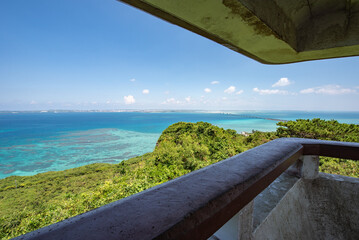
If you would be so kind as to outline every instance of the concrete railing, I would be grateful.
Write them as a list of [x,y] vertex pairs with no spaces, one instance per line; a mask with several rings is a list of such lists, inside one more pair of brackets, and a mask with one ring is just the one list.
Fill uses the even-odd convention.
[[[222,161],[121,200],[106,205],[88,212],[18,237],[18,239],[206,239],[210,237],[229,220],[246,206],[281,174],[298,160],[302,160],[302,176],[306,178],[315,178],[318,171],[318,157],[312,156],[325,156],[359,160],[359,143],[353,143],[291,138],[280,138],[272,141]],[[246,227],[245,223],[242,228]]]

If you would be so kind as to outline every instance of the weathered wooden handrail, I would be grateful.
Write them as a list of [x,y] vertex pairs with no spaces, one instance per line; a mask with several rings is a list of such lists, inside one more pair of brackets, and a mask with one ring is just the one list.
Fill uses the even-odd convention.
[[252,200],[290,166],[303,155],[315,155],[336,157],[359,160],[359,143],[353,143],[291,138],[280,138],[272,141],[222,161],[160,185],[134,195],[117,201],[88,212],[18,237],[18,239],[164,239],[207,239],[231,218]]

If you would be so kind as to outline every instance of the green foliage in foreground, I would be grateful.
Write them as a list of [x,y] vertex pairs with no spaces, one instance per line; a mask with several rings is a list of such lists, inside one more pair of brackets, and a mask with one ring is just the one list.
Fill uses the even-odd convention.
[[[359,142],[359,125],[351,124],[342,124],[335,120],[326,121],[317,118],[311,120],[299,119],[295,121],[281,122],[277,123],[278,127],[276,133],[277,137],[288,137],[311,138],[315,139],[339,141],[354,142]],[[359,161],[348,160],[335,158],[324,157],[320,157],[320,163],[319,170],[323,172],[354,177],[359,177]]]
[[[11,238],[79,214],[144,190],[234,155],[279,137],[308,137],[320,139],[330,139],[342,141],[350,139],[359,142],[359,125],[340,124],[334,121],[315,120],[299,120],[280,123],[277,132],[254,132],[247,137],[239,134],[232,130],[225,130],[205,122],[193,123],[177,123],[170,126],[164,131],[159,139],[153,152],[115,164],[93,164],[63,171],[42,173],[34,176],[25,177],[13,176],[0,180],[0,237],[4,239]],[[358,162],[336,159],[321,158],[321,171],[358,177]],[[340,135],[344,130],[345,134]]]

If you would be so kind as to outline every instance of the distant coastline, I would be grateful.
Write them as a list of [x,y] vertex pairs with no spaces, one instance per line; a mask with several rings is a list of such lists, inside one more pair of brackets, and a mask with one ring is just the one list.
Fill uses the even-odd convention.
[[[240,112],[242,117],[246,113],[258,113],[269,112],[267,113],[274,112],[297,112],[318,113],[316,112],[323,113],[337,112],[348,113],[359,113],[359,111],[352,111],[332,110],[328,111],[322,110],[200,110],[196,109],[192,110],[180,109],[172,110],[174,109],[115,109],[95,110],[97,109],[89,110],[75,110],[53,109],[46,110],[0,110],[0,113],[65,113],[70,112],[68,113],[75,112],[73,113],[80,112],[102,112],[106,113],[107,112],[111,113],[118,112],[128,112],[151,113],[208,113],[223,114],[227,114],[238,115]],[[267,120],[280,120],[282,119],[269,118]],[[253,115],[246,115],[249,117],[253,117]]]

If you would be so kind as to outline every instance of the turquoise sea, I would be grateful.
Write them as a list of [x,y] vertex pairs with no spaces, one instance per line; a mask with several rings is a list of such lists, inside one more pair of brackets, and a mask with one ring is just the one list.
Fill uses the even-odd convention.
[[152,151],[161,132],[170,125],[180,121],[191,122],[206,121],[226,129],[230,128],[240,132],[244,131],[249,132],[253,130],[268,131],[275,131],[277,121],[272,119],[291,120],[302,118],[310,118],[335,119],[343,123],[350,123],[359,124],[359,112],[315,112],[293,111],[230,111],[212,112],[196,111],[188,112],[0,112],[0,179],[13,175],[33,175],[41,172],[63,170],[96,162],[109,163],[117,163],[123,160]]

